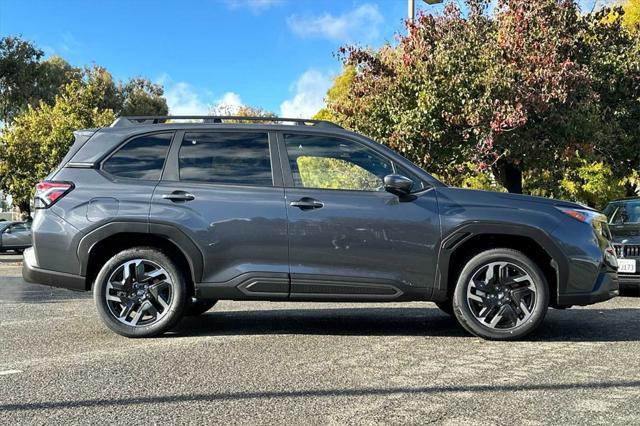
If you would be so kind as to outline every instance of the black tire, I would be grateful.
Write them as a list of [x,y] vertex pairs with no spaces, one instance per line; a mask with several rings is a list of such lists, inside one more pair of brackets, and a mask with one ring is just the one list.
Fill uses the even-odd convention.
[[[468,261],[459,275],[453,298],[454,315],[462,326],[470,333],[489,340],[515,340],[523,337],[535,330],[543,321],[549,305],[549,288],[544,275],[538,266],[521,252],[510,249],[491,249],[477,255]],[[527,276],[522,285],[509,278],[487,279],[490,267],[499,274],[503,273],[501,264],[507,264],[511,271],[522,274],[516,278]],[[496,282],[495,287],[505,289],[511,286],[526,286],[515,289],[520,291],[517,296],[513,289],[506,297],[506,290],[478,291],[477,283],[484,286],[487,281]],[[477,312],[479,306],[490,311],[486,319],[480,319],[482,312]],[[496,319],[501,311],[506,315],[499,315],[498,324],[492,327],[486,320]],[[486,271],[485,281],[477,280],[472,285],[471,280]],[[496,304],[500,300],[501,305],[486,307],[489,303]],[[516,300],[521,300],[524,305],[524,309]],[[495,288],[490,286],[481,288],[485,290]],[[502,282],[509,283],[509,286],[501,285]],[[483,294],[487,297],[480,297],[476,294]],[[503,305],[510,305],[502,311]],[[522,299],[520,294],[527,294]],[[496,312],[492,317],[490,312]]]
[[453,316],[454,315],[453,308],[452,299],[445,300],[447,301],[434,302],[439,309],[444,313],[448,315]]
[[[151,247],[135,247],[121,252],[112,257],[101,269],[95,281],[93,292],[98,314],[107,327],[118,334],[128,337],[150,337],[159,335],[173,328],[182,317],[187,300],[187,286],[184,276],[174,262],[162,251]],[[170,282],[171,296],[169,301],[164,300],[167,307],[161,312],[162,317],[153,322],[133,326],[121,322],[113,311],[112,307],[107,300],[107,292],[112,293],[114,289],[107,290],[108,286],[119,281],[113,281],[110,285],[109,281],[113,274],[117,274],[121,267],[134,260],[142,260],[163,269],[168,279],[160,280]],[[134,275],[138,275],[136,270]]]
[[190,301],[187,305],[184,312],[184,316],[198,316],[203,314],[211,309],[217,302],[217,300],[206,300],[196,299]]

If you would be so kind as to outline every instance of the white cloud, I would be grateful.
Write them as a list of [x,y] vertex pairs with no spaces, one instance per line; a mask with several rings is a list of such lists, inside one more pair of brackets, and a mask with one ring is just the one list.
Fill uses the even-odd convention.
[[209,108],[207,102],[202,100],[200,96],[191,85],[185,82],[178,82],[165,86],[165,96],[169,109],[170,115],[207,115]]
[[208,110],[211,115],[233,115],[237,114],[239,110],[244,104],[241,99],[239,95],[233,92],[226,92],[222,97],[216,100],[214,105]]
[[292,98],[284,101],[280,106],[281,116],[292,118],[310,118],[318,112],[325,104],[325,95],[333,83],[333,79],[330,74],[326,74],[314,69],[309,69],[301,75],[298,79],[292,86],[294,93]]
[[327,38],[338,42],[359,41],[371,41],[376,39],[379,35],[379,27],[385,19],[378,9],[377,5],[367,4],[363,4],[355,9],[338,16],[334,16],[328,13],[314,17],[300,17],[294,14],[288,18],[287,22],[291,30],[296,34],[303,37],[318,38]]
[[227,0],[226,2],[228,6],[232,9],[244,8],[248,8],[252,12],[256,14],[261,12],[272,7],[282,3],[283,0]]
[[169,109],[170,115],[206,115],[212,113],[228,114],[236,112],[243,104],[240,95],[230,91],[225,93],[219,98],[214,97],[212,92],[208,91],[199,91],[190,84],[186,82],[174,82],[168,74],[162,74],[155,82],[164,86],[165,90],[165,96]]

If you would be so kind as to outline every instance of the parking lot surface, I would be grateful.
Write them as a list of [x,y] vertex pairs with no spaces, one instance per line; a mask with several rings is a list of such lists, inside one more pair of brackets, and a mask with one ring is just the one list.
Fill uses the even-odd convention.
[[1,255],[0,266],[0,424],[69,423],[278,423],[299,424],[353,423],[516,424],[640,424],[640,298],[619,298],[594,306],[563,311],[550,310],[542,327],[525,342],[488,342],[468,335],[450,318],[429,303],[378,304],[298,304],[259,302],[222,302],[202,317],[185,319],[172,333],[159,338],[140,340],[118,337],[99,322],[90,295],[26,284],[20,277],[19,256]]

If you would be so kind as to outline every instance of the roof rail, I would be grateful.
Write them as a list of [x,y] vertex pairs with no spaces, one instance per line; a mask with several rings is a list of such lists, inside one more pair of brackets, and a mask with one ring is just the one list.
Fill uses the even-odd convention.
[[243,122],[280,123],[291,123],[295,125],[325,127],[338,128],[343,129],[337,124],[323,120],[292,118],[270,117],[262,117],[252,116],[248,117],[240,116],[216,116],[189,115],[185,116],[123,116],[118,118],[112,123],[110,127],[125,127],[143,124],[165,124],[170,121],[177,120],[202,120],[202,124],[222,124],[226,122]]

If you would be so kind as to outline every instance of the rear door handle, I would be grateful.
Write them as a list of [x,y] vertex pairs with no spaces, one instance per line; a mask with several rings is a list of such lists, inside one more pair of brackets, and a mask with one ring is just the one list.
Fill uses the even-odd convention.
[[302,210],[307,210],[321,208],[325,205],[318,200],[308,197],[304,197],[299,200],[290,202],[290,206],[299,208]]
[[191,201],[195,199],[195,196],[191,194],[184,191],[173,191],[172,193],[168,194],[163,194],[162,197],[164,199],[170,200],[174,202],[182,202]]

